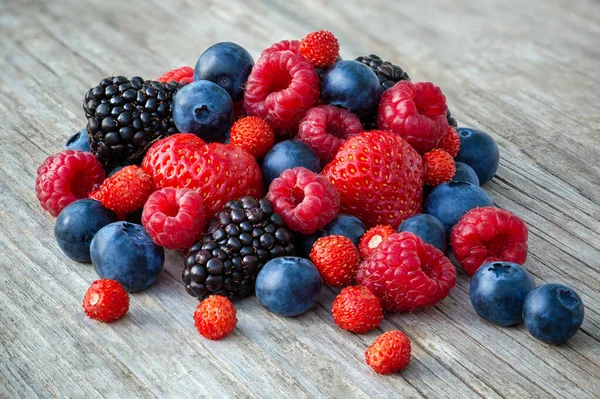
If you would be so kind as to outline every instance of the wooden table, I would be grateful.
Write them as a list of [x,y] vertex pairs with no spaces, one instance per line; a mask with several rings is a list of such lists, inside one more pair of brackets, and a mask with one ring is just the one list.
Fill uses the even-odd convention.
[[[366,1],[360,5],[341,0],[233,2],[178,0],[119,1],[43,0],[0,0],[1,51],[0,72],[0,397],[315,397],[390,397],[517,398],[542,397],[591,398],[600,395],[600,264],[600,111],[600,3],[591,0],[469,1]],[[415,81],[430,80],[442,87],[460,124],[490,131],[501,148],[501,164],[497,176],[485,187],[497,205],[520,215],[529,226],[530,251],[526,266],[538,282],[562,282],[573,286],[586,304],[586,317],[581,330],[566,344],[554,348],[531,339],[524,327],[497,328],[477,318],[468,300],[469,278],[460,271],[456,288],[436,307],[411,314],[389,315],[377,330],[365,335],[348,334],[335,326],[329,313],[336,291],[326,288],[317,307],[299,318],[281,318],[269,313],[252,297],[237,304],[239,325],[232,335],[221,342],[209,342],[196,333],[191,319],[197,301],[185,293],[180,279],[183,255],[169,252],[165,271],[152,289],[132,296],[130,313],[121,321],[106,325],[85,318],[80,300],[96,274],[90,265],[77,264],[63,255],[53,239],[53,219],[40,209],[33,189],[37,166],[49,155],[61,150],[67,137],[86,124],[81,106],[85,90],[113,73],[153,78],[174,67],[193,63],[210,43],[227,40],[241,43],[255,56],[275,41],[300,37],[316,29],[330,29],[339,38],[344,59],[374,52],[403,66]],[[378,377],[364,362],[364,350],[383,330],[401,329],[412,339],[413,359],[404,373]]]

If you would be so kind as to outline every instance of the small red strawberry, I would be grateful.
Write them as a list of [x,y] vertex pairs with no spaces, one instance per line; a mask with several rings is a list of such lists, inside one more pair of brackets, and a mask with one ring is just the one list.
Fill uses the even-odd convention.
[[203,300],[198,306],[194,314],[195,325],[199,333],[206,338],[213,340],[218,340],[230,334],[237,324],[236,311],[231,301],[226,297],[218,295],[213,295]]
[[127,312],[129,308],[129,296],[127,292],[120,283],[114,280],[104,279],[94,281],[88,289],[83,299],[83,307],[86,314],[90,318],[104,322],[110,322],[115,321],[123,317]]
[[111,210],[118,214],[126,214],[142,208],[152,191],[152,178],[138,166],[133,165],[124,167],[124,168],[105,180],[100,187],[89,195],[90,198],[100,201],[106,208]]
[[359,244],[359,252],[362,259],[368,259],[372,255],[373,255],[381,243],[385,241],[390,235],[396,232],[391,226],[387,225],[380,225],[372,228],[367,231],[362,237]]
[[335,63],[339,55],[339,42],[331,32],[323,30],[310,33],[303,38],[300,43],[300,53],[313,65],[318,68],[327,67]]
[[194,71],[192,67],[188,66],[183,66],[172,70],[165,73],[155,80],[159,81],[157,82],[162,82],[167,83],[173,81],[181,83],[190,83],[194,81],[193,74],[194,76]]
[[402,370],[409,364],[411,355],[411,346],[410,341],[406,335],[397,330],[393,330],[380,335],[368,348],[365,354],[366,362],[375,371],[380,374],[388,374]]
[[336,324],[343,329],[352,332],[362,334],[366,333],[378,327],[384,316],[380,300],[364,286],[351,286],[342,289],[334,301],[332,311],[333,318]]
[[421,212],[423,189],[423,159],[402,137],[389,132],[374,130],[361,133],[348,139],[340,148],[333,161],[326,165],[322,173],[328,177],[340,195],[341,211],[358,217],[369,227],[384,224],[397,228],[402,221]]
[[315,243],[310,253],[310,259],[314,263],[326,284],[333,287],[339,287],[349,285],[352,281],[357,269],[360,257],[357,249],[350,239],[343,236],[334,235],[319,238]]
[[449,153],[442,149],[436,148],[424,154],[423,159],[425,163],[425,173],[424,178],[427,185],[434,187],[442,183],[451,181],[456,171],[456,167],[454,159]]
[[438,145],[438,148],[445,150],[447,152],[454,158],[457,156],[460,149],[460,138],[455,128],[449,125],[447,132],[447,134],[443,136]]
[[233,147],[245,149],[257,159],[261,159],[274,144],[274,133],[269,124],[262,119],[255,116],[247,116],[235,122],[231,128],[230,133],[230,142]]

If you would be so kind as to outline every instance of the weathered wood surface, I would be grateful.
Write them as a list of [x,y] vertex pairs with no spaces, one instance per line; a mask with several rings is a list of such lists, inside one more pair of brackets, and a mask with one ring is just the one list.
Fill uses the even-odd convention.
[[[369,1],[353,5],[345,0],[293,2],[284,1],[238,2],[169,0],[127,1],[36,0],[0,0],[0,265],[0,397],[378,397],[528,398],[533,397],[595,398],[600,394],[600,191],[600,72],[600,4],[596,1],[520,0],[473,2],[468,0],[403,2]],[[81,299],[89,283],[96,277],[92,267],[67,260],[53,240],[53,219],[39,209],[34,190],[35,170],[47,155],[61,150],[64,140],[84,124],[81,102],[85,90],[109,74],[156,76],[173,67],[192,63],[209,44],[225,40],[240,42],[254,55],[277,40],[302,37],[307,32],[323,28],[332,30],[340,40],[344,58],[375,52],[404,66],[414,80],[432,80],[443,88],[459,124],[481,128],[493,134],[501,148],[502,162],[496,178],[485,187],[497,203],[523,217],[530,229],[530,255],[526,264],[538,282],[564,282],[576,288],[586,305],[586,319],[580,332],[563,346],[551,347],[533,340],[523,327],[496,328],[477,318],[468,301],[468,277],[460,273],[457,286],[440,306],[412,314],[388,316],[378,330],[364,336],[346,333],[335,326],[329,312],[336,291],[327,289],[315,309],[298,318],[279,318],[263,310],[253,297],[238,304],[239,326],[229,338],[214,344],[196,334],[191,317],[196,301],[185,293],[180,280],[182,254],[169,253],[165,272],[154,287],[132,298],[130,313],[122,321],[107,325],[88,320],[81,310]],[[412,339],[414,357],[408,370],[385,378],[374,374],[364,363],[364,350],[381,331],[399,328]]]

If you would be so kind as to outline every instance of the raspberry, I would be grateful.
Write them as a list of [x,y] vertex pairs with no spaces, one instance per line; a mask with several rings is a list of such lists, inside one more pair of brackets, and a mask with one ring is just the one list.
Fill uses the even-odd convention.
[[261,57],[266,54],[283,51],[290,51],[296,55],[300,55],[300,41],[296,40],[283,40],[274,44],[270,47],[266,49],[261,53]]
[[115,321],[123,317],[127,312],[129,308],[129,296],[127,292],[120,283],[114,280],[104,279],[94,281],[88,289],[83,299],[83,307],[86,314],[90,318],[104,322],[110,322]]
[[191,83],[194,81],[194,71],[192,67],[188,66],[183,66],[178,68],[174,69],[163,74],[163,75],[156,79],[158,82],[162,82],[167,83],[173,81],[184,84]]
[[528,245],[527,243],[528,233],[527,227],[522,219],[505,210],[493,207],[484,207],[473,209],[466,213],[452,229],[451,234],[451,241],[452,251],[456,259],[468,274],[473,275],[482,264],[495,261],[503,261],[516,263],[522,265],[526,262]]
[[362,237],[359,244],[359,252],[362,259],[367,259],[375,253],[380,244],[386,240],[390,235],[397,232],[391,226],[387,225],[380,225],[372,228],[367,231]]
[[306,110],[312,107],[315,101],[319,96],[319,79],[312,65],[304,58],[289,51],[278,51],[276,52],[269,52],[260,57],[253,68],[245,87],[244,108],[247,114],[251,116],[257,116],[267,121],[277,134],[286,134],[297,131],[298,122],[304,117]]
[[302,141],[312,148],[319,157],[323,166],[333,159],[338,150],[345,140],[363,131],[362,125],[358,117],[347,110],[330,105],[321,105],[308,110],[305,117],[300,121],[298,132],[296,139]]
[[440,148],[436,148],[424,154],[423,158],[425,165],[425,172],[424,179],[426,184],[433,187],[445,182],[451,181],[456,171],[456,166],[454,160],[450,154]]
[[368,332],[378,327],[384,316],[381,304],[378,298],[365,287],[361,286],[351,286],[343,289],[334,300],[332,310],[333,319],[338,326],[343,329],[354,333],[363,334]]
[[423,160],[414,149],[400,136],[385,131],[367,131],[348,139],[340,148],[334,159],[321,172],[326,175],[340,194],[341,210],[359,218],[369,227],[384,224],[397,228],[402,221],[421,212],[423,191]]
[[261,159],[274,144],[274,133],[270,126],[263,119],[253,116],[249,116],[241,119],[234,123],[230,132],[230,142],[232,146],[245,149],[257,159]]
[[150,236],[156,244],[170,249],[185,250],[192,246],[203,230],[205,225],[205,214],[202,196],[193,190],[185,188],[178,189],[172,188],[165,188],[155,192],[149,197],[143,209],[142,218],[142,223]]
[[380,374],[388,374],[402,370],[409,364],[411,355],[411,343],[407,336],[398,330],[396,330],[386,332],[378,337],[368,348],[365,354],[367,364],[375,371]]
[[333,287],[340,287],[349,285],[352,281],[359,263],[360,257],[357,249],[351,240],[346,237],[337,235],[332,235],[319,238],[315,243],[310,253],[310,259],[314,263],[326,284]]
[[300,53],[313,65],[317,68],[327,67],[335,63],[339,55],[339,44],[337,39],[331,32],[323,30],[310,33],[303,38],[300,43]]
[[421,238],[410,232],[393,233],[380,246],[358,273],[357,278],[357,283],[365,286],[381,299],[384,310],[395,312],[411,312],[422,307],[433,306],[446,297],[456,282],[456,271],[449,259],[445,257],[443,253],[432,245],[424,243]]
[[57,216],[64,207],[78,199],[85,198],[102,183],[105,178],[105,173],[100,163],[93,154],[86,152],[67,150],[48,157],[37,170],[36,189],[37,196],[43,209],[47,210],[53,216]]
[[111,210],[118,214],[126,214],[142,208],[152,191],[152,178],[138,166],[133,165],[125,167],[104,181],[100,187],[89,195],[90,198],[100,201],[106,208]]
[[241,198],[245,196],[262,197],[263,193],[263,183],[261,171],[255,159],[245,150],[218,143],[205,144],[202,140],[191,134],[176,134],[155,142],[148,151],[142,164],[142,168],[153,177],[155,190],[161,189],[165,187],[184,188],[191,188],[198,192],[203,198],[207,220],[211,219],[217,211],[221,209],[228,200]]
[[448,134],[444,135],[438,144],[438,148],[445,150],[447,152],[454,158],[457,156],[460,149],[460,138],[455,128],[451,126],[448,126],[447,133]]
[[306,234],[312,234],[318,229],[323,227],[335,217],[339,208],[339,195],[333,186],[326,177],[315,173],[303,167],[284,170],[270,185],[267,197],[273,204],[275,211],[281,215],[290,229]]
[[231,301],[226,297],[218,295],[212,295],[201,302],[198,306],[194,314],[195,326],[200,334],[206,338],[213,340],[218,340],[230,334],[237,324],[236,311]]
[[390,131],[401,136],[421,154],[436,148],[441,138],[447,133],[448,123],[446,116],[447,108],[446,99],[440,88],[429,82],[412,83],[411,81],[400,81],[382,94],[379,105],[378,118],[378,128]]

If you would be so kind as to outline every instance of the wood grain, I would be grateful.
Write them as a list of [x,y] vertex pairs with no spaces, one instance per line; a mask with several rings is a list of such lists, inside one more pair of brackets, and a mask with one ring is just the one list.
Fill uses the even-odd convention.
[[[56,0],[0,0],[0,116],[0,397],[326,397],[597,398],[600,392],[600,115],[597,108],[600,101],[600,3],[590,0],[571,2],[532,0],[485,1],[351,2],[337,0],[229,2],[178,0],[137,2]],[[92,267],[67,260],[53,240],[53,219],[39,209],[34,190],[36,168],[47,156],[60,150],[66,138],[85,124],[80,102],[86,90],[108,74],[156,76],[173,67],[193,64],[200,53],[213,42],[229,40],[241,43],[255,56],[274,41],[300,37],[317,28],[332,30],[340,41],[344,59],[374,52],[403,66],[414,80],[431,80],[442,87],[460,124],[490,131],[501,148],[501,165],[496,177],[485,186],[497,205],[520,215],[530,227],[530,255],[526,264],[538,282],[565,282],[577,290],[587,307],[583,329],[563,346],[550,347],[532,339],[523,327],[497,328],[476,317],[468,299],[468,277],[462,273],[449,297],[436,307],[406,315],[389,315],[378,330],[362,336],[347,333],[334,326],[330,312],[336,290],[326,289],[315,309],[298,318],[279,318],[267,312],[252,297],[238,304],[239,326],[229,338],[217,343],[206,341],[195,332],[191,317],[197,301],[185,294],[180,279],[183,255],[169,252],[165,271],[153,288],[132,297],[130,314],[119,322],[107,325],[87,320],[81,309],[81,298],[95,275]],[[364,350],[379,333],[398,327],[413,340],[413,360],[406,371],[386,377],[375,375],[364,362]]]

